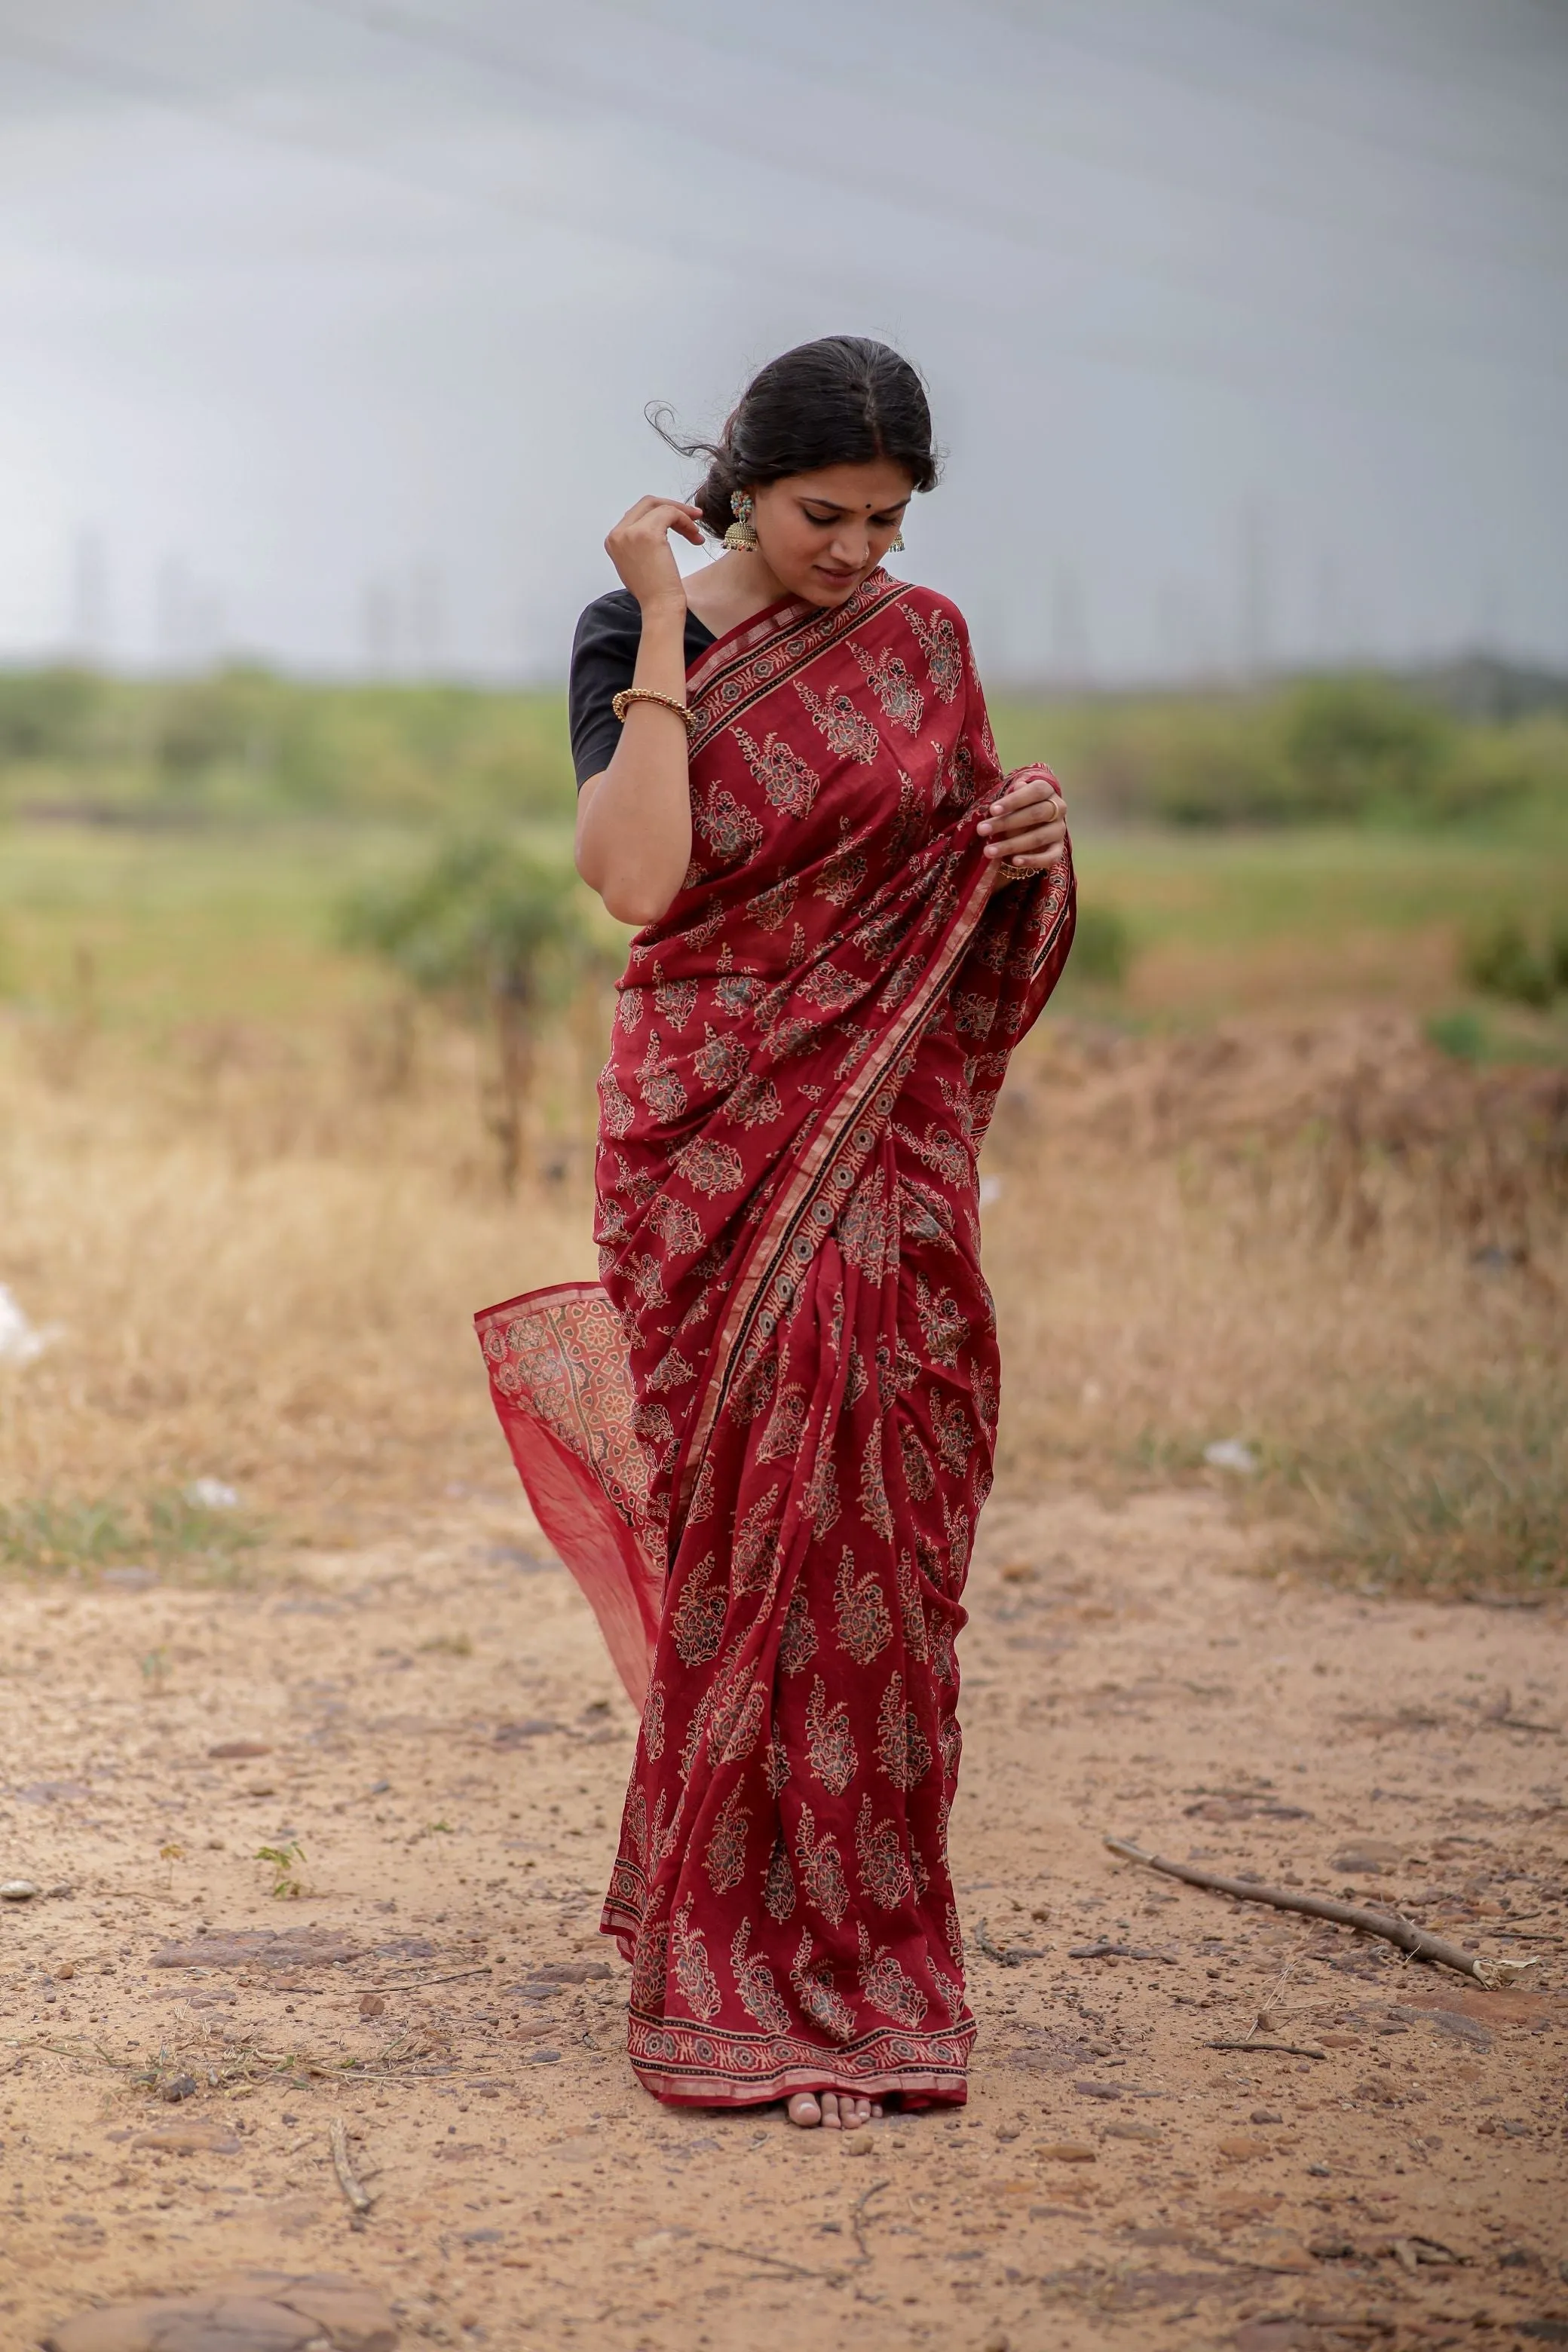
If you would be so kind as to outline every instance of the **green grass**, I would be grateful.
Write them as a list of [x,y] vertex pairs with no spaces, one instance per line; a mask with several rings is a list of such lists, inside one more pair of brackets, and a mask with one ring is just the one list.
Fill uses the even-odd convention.
[[[396,983],[374,959],[342,947],[342,909],[353,894],[411,875],[429,859],[431,833],[413,824],[289,820],[170,835],[126,833],[75,825],[16,824],[0,831],[0,1014],[42,1015],[160,1038],[186,1024],[242,1022],[304,1032],[383,1004]],[[1296,950],[1331,968],[1338,950],[1370,939],[1386,941],[1389,970],[1425,938],[1432,986],[1416,1009],[1436,1017],[1464,1012],[1463,944],[1479,925],[1510,917],[1542,933],[1568,900],[1568,847],[1501,832],[1481,841],[1350,828],[1212,834],[1085,828],[1075,838],[1087,950],[1059,1003],[1114,1004],[1121,982],[1149,952],[1176,950],[1187,960],[1156,1016],[1203,1020],[1248,1003],[1256,957]],[[1484,1055],[1559,1057],[1568,1049],[1568,998],[1544,1013],[1492,1004],[1476,1012]],[[538,820],[513,829],[518,841],[556,862],[570,856],[565,826]],[[1315,983],[1302,963],[1300,1009],[1309,1010]]]
[[233,1583],[241,1572],[242,1556],[260,1544],[260,1533],[237,1512],[204,1509],[177,1490],[157,1492],[132,1505],[111,1499],[65,1501],[39,1496],[0,1510],[0,1569],[58,1577],[93,1577],[107,1570],[142,1566],[182,1581]]
[[1493,912],[1545,909],[1568,902],[1568,831],[1559,844],[1497,833],[1487,838],[1426,837],[1340,827],[1323,830],[1201,835],[1144,829],[1108,832],[1089,828],[1075,837],[1075,857],[1084,895],[1116,906],[1132,924],[1137,942],[1247,948],[1289,937],[1323,944],[1359,931],[1400,932],[1464,923]]

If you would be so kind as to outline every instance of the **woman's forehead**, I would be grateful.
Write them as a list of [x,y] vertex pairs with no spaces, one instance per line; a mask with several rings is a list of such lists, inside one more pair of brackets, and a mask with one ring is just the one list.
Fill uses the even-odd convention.
[[863,463],[840,465],[787,477],[774,488],[786,488],[792,494],[826,504],[873,512],[907,501],[912,492],[912,479],[905,469],[890,459],[877,459]]

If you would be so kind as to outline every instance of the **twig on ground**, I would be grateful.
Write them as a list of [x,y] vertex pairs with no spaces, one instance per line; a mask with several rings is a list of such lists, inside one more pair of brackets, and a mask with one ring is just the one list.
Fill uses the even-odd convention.
[[345,2126],[341,2117],[332,2117],[330,2126],[330,2140],[332,2163],[341,2189],[355,2215],[363,2216],[368,2213],[374,2201],[372,2195],[355,2176],[349,2153]]
[[1252,2023],[1247,2030],[1249,2038],[1260,2033],[1270,2034],[1276,2032],[1281,2020],[1284,1995],[1296,1963],[1292,1958],[1286,1963],[1256,2013]]
[[855,2240],[861,2263],[868,2263],[872,2258],[865,2241],[864,2231],[867,2220],[866,2210],[871,2200],[890,2186],[890,2181],[886,2178],[870,2185],[855,2202],[851,2210],[850,2231]]
[[1204,2047],[1221,2052],[1256,2052],[1321,2060],[1326,2060],[1329,2053],[1316,2046],[1298,2045],[1276,2042],[1259,2042],[1249,2037],[1243,2039],[1211,2040]]
[[487,1966],[470,1968],[439,1975],[388,1980],[367,1985],[354,1984],[350,1989],[356,1993],[422,1989],[426,1986],[438,1985],[477,1976],[493,1974],[493,1968]]
[[1157,1961],[1173,1965],[1178,1964],[1174,1955],[1149,1948],[1101,1939],[1093,1944],[1068,1948],[1068,1958],[1074,1959],[1092,1959],[1109,1957],[1126,1958],[1138,1960]]
[[1479,1956],[1432,1935],[1401,1915],[1218,1874],[1149,1853],[1130,1841],[1107,1834],[1103,1843],[1117,1855],[1201,1888],[1346,1926],[1395,1945],[1410,1957],[1448,1968],[1489,1990],[1504,1989],[1541,1964],[1537,1958],[1519,1961]]
[[974,1943],[980,1951],[998,1964],[1009,1968],[1017,1966],[1027,1960],[1043,1958],[1044,1952],[1029,1948],[1005,1948],[998,1946],[991,1937],[987,1920],[982,1919],[977,1924],[974,1933]]
[[735,2259],[760,2263],[791,2275],[828,2284],[843,2284],[844,2272],[815,2269],[772,2255],[755,2248],[730,2246],[717,2242],[692,2240],[690,2243],[701,2250],[728,2255]]

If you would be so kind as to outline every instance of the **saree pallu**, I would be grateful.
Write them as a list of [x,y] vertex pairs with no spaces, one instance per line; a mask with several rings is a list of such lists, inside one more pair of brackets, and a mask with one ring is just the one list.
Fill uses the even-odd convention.
[[1066,959],[1074,919],[1070,867],[994,889],[974,820],[1002,779],[963,619],[942,597],[875,572],[833,614],[787,600],[717,642],[689,671],[693,858],[676,902],[633,942],[601,1087],[596,1226],[602,1278],[512,1299],[477,1318],[499,1412],[540,1522],[585,1591],[642,1719],[603,1925],[631,1962],[628,2053],[644,2085],[673,2103],[756,2105],[807,2088],[961,2103],[973,2035],[946,1842],[960,1760],[955,1644],[975,1520],[989,1488],[999,1389],[994,1317],[980,1268],[976,1157],[1012,1048],[1038,1013]]

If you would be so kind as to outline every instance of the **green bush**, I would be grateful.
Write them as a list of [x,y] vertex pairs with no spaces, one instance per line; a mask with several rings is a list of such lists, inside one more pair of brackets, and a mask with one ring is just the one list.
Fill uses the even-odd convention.
[[1405,813],[1429,805],[1451,756],[1455,729],[1446,718],[1417,704],[1385,679],[1371,677],[1310,680],[1290,691],[1283,714],[1282,750],[1301,815],[1356,819],[1380,809]]
[[502,1182],[514,1189],[528,1159],[530,1107],[539,1030],[568,992],[584,961],[584,936],[574,883],[568,871],[544,863],[500,839],[470,838],[450,841],[406,883],[359,892],[343,909],[344,942],[381,953],[413,984],[491,1032],[497,1053],[487,1121],[498,1143]]
[[1425,1033],[1428,1041],[1439,1050],[1456,1060],[1471,1063],[1483,1061],[1488,1054],[1489,1041],[1485,1025],[1472,1009],[1461,1008],[1448,1013],[1431,1016],[1425,1024]]
[[1568,992],[1568,915],[1556,919],[1547,941],[1545,961],[1549,976],[1554,991]]
[[89,670],[63,666],[35,671],[0,672],[0,762],[29,762],[61,760],[80,752],[87,744],[104,701],[104,682]]
[[1094,905],[1079,908],[1068,968],[1074,979],[1103,986],[1119,987],[1125,979],[1132,956],[1131,934],[1124,918],[1113,908]]
[[1515,916],[1506,916],[1472,936],[1465,944],[1462,963],[1464,978],[1479,992],[1527,1005],[1542,1008],[1551,1003],[1554,988],[1553,966],[1547,954],[1538,950]]

